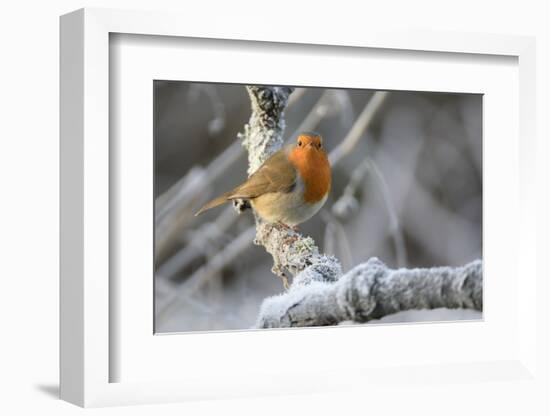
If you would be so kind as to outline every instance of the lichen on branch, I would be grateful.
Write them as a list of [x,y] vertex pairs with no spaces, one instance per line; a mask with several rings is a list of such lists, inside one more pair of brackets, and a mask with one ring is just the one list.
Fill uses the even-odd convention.
[[274,87],[248,86],[247,90],[250,98],[252,109],[250,120],[244,127],[244,133],[240,134],[243,146],[247,149],[249,166],[247,174],[252,175],[270,155],[280,149],[284,145],[283,134],[285,128],[284,111],[288,103],[288,99],[294,88],[286,87]]

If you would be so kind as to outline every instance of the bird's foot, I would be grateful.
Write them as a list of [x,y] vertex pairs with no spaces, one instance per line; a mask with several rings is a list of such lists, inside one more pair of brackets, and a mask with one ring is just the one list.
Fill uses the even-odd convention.
[[280,228],[291,231],[296,232],[298,232],[298,228],[295,224],[295,226],[290,226],[280,221],[276,223]]
[[290,285],[287,277],[283,273],[283,275],[279,277],[282,279],[284,289],[288,291],[290,287]]

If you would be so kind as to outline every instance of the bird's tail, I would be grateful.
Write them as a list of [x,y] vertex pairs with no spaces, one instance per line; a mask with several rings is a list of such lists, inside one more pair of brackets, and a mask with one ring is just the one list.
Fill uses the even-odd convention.
[[210,201],[200,208],[195,214],[195,216],[197,216],[210,209],[218,206],[229,201],[232,194],[232,191],[225,193],[218,197]]

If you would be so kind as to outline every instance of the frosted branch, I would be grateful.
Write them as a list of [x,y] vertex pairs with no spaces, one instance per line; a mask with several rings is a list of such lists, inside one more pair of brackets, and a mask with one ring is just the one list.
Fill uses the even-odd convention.
[[313,273],[307,270],[297,275],[290,290],[284,294],[268,298],[263,302],[256,326],[260,328],[267,328],[334,325],[346,321],[362,323],[398,312],[412,309],[463,308],[482,310],[482,262],[478,260],[457,268],[443,267],[420,269],[390,269],[377,258],[372,259],[356,267],[335,281],[334,276],[325,276],[323,272]]
[[248,150],[248,159],[249,163],[248,174],[252,175],[270,155],[281,148],[284,145],[283,136],[285,125],[283,114],[288,102],[289,97],[294,89],[287,87],[272,87],[248,86],[247,89],[251,102],[252,110],[249,122],[245,127],[245,131],[241,135],[243,146]]

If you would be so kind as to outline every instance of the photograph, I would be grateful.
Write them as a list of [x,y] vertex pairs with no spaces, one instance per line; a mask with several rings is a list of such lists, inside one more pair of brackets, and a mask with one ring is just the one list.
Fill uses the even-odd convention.
[[280,86],[265,86],[154,80],[154,167],[155,229],[154,316],[155,333],[412,322],[468,320],[482,320],[482,94],[476,94]]

